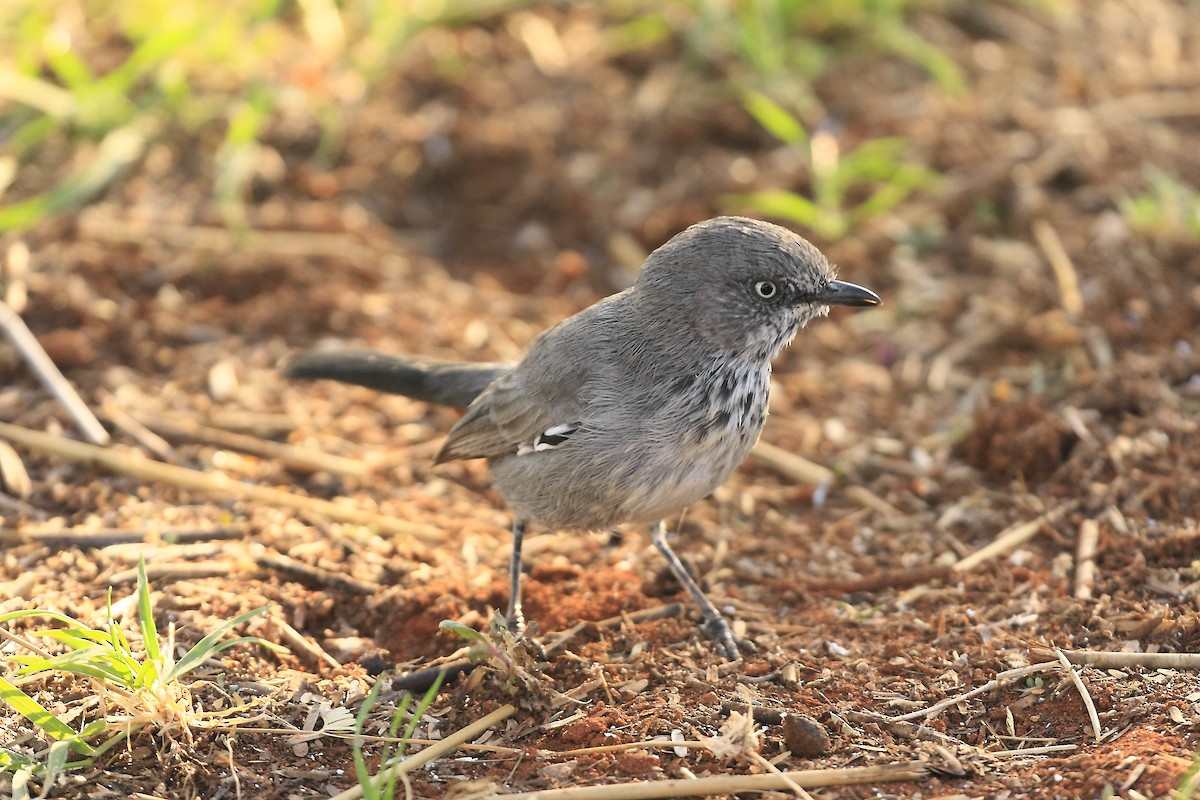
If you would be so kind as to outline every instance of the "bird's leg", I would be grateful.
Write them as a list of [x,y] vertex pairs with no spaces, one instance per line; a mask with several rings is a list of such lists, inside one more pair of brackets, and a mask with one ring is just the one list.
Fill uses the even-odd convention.
[[521,608],[520,592],[521,588],[522,556],[522,549],[523,539],[526,527],[526,521],[519,518],[514,518],[512,529],[512,550],[510,562],[510,600],[505,622],[510,632],[517,635],[524,627],[524,620]]
[[654,545],[666,560],[672,572],[681,585],[685,588],[701,612],[703,619],[702,629],[709,638],[714,641],[727,659],[734,660],[739,657],[738,647],[727,622],[693,579],[679,558],[670,547],[667,541],[667,531],[665,521],[660,521],[652,527],[651,538]]

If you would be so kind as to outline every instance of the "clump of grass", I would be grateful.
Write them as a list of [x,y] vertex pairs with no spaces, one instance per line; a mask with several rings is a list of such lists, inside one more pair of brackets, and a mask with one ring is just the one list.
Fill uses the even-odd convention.
[[885,137],[864,142],[852,151],[843,152],[833,132],[820,130],[810,134],[799,119],[763,93],[749,92],[744,97],[745,108],[765,130],[801,155],[808,168],[810,196],[789,190],[765,190],[730,196],[725,200],[729,205],[797,223],[828,239],[836,239],[869,220],[892,210],[916,189],[934,186],[939,176],[927,167],[902,159],[907,142],[899,137]]
[[936,11],[941,4],[936,0],[676,0],[670,3],[657,3],[623,25],[619,30],[632,45],[643,45],[681,32],[686,46],[693,56],[719,69],[738,86],[757,88],[800,108],[812,103],[810,83],[845,56],[870,52],[896,56],[921,66],[947,93],[959,93],[965,85],[963,74],[953,59],[915,31],[911,24],[912,16],[925,10]]
[[[438,694],[446,677],[446,671],[441,671],[420,700],[410,717],[408,713],[414,697],[411,693],[405,691],[391,716],[386,732],[386,739],[380,753],[380,771],[374,776],[370,775],[363,752],[363,733],[367,720],[377,703],[381,683],[377,681],[364,699],[357,716],[352,747],[356,775],[364,798],[368,800],[394,800],[399,771],[391,768],[403,760],[407,747],[423,717]],[[407,775],[402,775],[407,796],[412,797]],[[403,733],[396,737],[403,724]]]
[[[102,627],[92,627],[68,615],[45,609],[20,610],[0,615],[0,624],[22,619],[43,619],[61,623],[63,627],[44,628],[19,635],[0,629],[4,637],[26,649],[29,653],[7,656],[18,665],[14,679],[0,678],[0,700],[54,740],[40,760],[9,750],[0,750],[0,769],[14,773],[14,786],[23,785],[36,775],[49,786],[64,769],[88,766],[105,751],[147,726],[168,738],[180,733],[189,738],[192,727],[202,726],[217,717],[196,709],[185,677],[215,655],[238,644],[251,643],[277,648],[259,637],[245,636],[221,641],[232,629],[264,612],[266,608],[254,609],[224,622],[176,660],[174,626],[170,626],[163,642],[154,621],[150,590],[143,562],[139,562],[138,583],[135,594],[141,650],[135,649],[114,616],[110,597],[106,622]],[[90,680],[95,694],[84,699],[81,711],[95,705],[106,709],[104,715],[76,729],[16,685],[60,675],[80,675]],[[33,638],[55,641],[65,650],[55,656],[33,642]],[[226,719],[228,712],[220,712],[219,719]],[[71,754],[82,758],[69,762]]]
[[[510,4],[513,0],[459,0],[418,4],[403,0],[312,0],[295,4],[266,0],[223,3],[212,0],[135,0],[115,4],[104,0],[15,0],[0,5],[0,125],[8,149],[0,164],[0,197],[7,191],[24,196],[0,206],[0,232],[25,228],[45,217],[89,202],[147,153],[154,142],[189,137],[201,159],[212,159],[212,192],[227,224],[243,224],[242,201],[262,162],[262,140],[276,119],[308,119],[322,131],[312,158],[329,162],[337,157],[346,110],[359,100],[366,87],[383,76],[413,36],[432,25],[474,18]],[[38,149],[69,152],[70,169],[56,170],[50,187],[25,186],[25,168],[38,165]]]

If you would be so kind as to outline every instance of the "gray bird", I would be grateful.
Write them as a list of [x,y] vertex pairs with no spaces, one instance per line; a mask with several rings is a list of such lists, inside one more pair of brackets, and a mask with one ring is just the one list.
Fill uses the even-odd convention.
[[653,543],[703,614],[703,629],[728,659],[738,658],[738,647],[726,621],[701,590],[667,542],[665,518],[712,493],[745,458],[760,435],[767,414],[771,361],[811,319],[827,314],[830,305],[869,306],[882,302],[875,292],[835,279],[834,270],[816,247],[783,227],[741,217],[720,217],[690,226],[649,255],[633,287],[594,304],[539,335],[518,364],[467,364],[398,357],[363,351],[308,351],[285,366],[287,377],[332,379],[466,409],[435,460],[439,463],[457,459],[488,458],[492,483],[514,513],[508,624],[515,631],[523,624],[520,601],[521,547],[527,521],[560,530],[597,530],[625,523],[650,523]]

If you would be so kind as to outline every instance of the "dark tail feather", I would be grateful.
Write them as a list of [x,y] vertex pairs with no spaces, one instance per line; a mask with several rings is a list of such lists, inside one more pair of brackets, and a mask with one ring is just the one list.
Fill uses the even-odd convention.
[[430,403],[464,408],[492,382],[510,369],[511,365],[496,363],[464,363],[395,356],[364,350],[313,350],[298,354],[282,367],[284,377],[295,379],[328,379],[401,395]]

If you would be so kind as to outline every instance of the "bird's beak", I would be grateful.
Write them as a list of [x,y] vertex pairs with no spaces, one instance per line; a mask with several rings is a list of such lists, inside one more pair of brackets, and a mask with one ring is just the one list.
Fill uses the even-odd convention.
[[860,307],[872,306],[881,304],[882,300],[877,294],[861,286],[844,281],[832,280],[826,286],[824,291],[817,297],[817,301],[824,304]]

